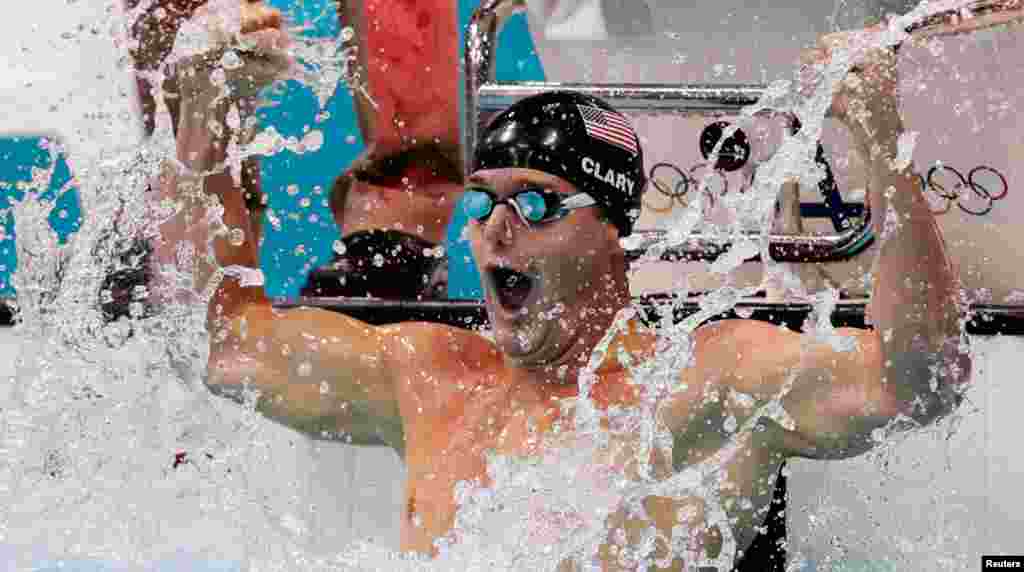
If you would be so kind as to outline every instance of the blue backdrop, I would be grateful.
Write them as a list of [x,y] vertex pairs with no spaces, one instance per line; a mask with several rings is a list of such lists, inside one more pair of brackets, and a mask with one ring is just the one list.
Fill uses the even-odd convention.
[[[311,269],[330,260],[332,245],[339,233],[326,202],[332,181],[363,149],[350,94],[341,88],[326,106],[327,118],[317,123],[317,104],[313,93],[290,81],[271,96],[279,105],[261,110],[264,126],[273,126],[281,135],[301,138],[306,129],[320,129],[327,136],[320,151],[298,155],[285,151],[263,161],[263,186],[269,196],[269,205],[281,222],[279,230],[266,224],[266,238],[261,251],[261,263],[267,278],[267,294],[277,297],[292,297],[297,295]],[[50,159],[37,138],[0,138],[0,296],[14,295],[8,277],[16,264],[13,221],[9,211],[10,200],[22,197],[24,182],[31,180],[31,168],[46,168]],[[544,80],[544,74],[533,48],[524,17],[516,16],[503,30],[497,51],[496,74],[499,80]],[[472,263],[468,245],[460,237],[466,218],[458,207],[449,230],[447,247],[450,257],[450,296],[454,298],[474,298],[480,296],[479,277]],[[311,29],[304,33],[320,36],[336,36],[340,31],[332,0],[268,0],[270,4],[288,13],[293,21],[311,24]],[[79,225],[78,197],[70,191],[61,196],[51,218],[52,225],[62,239],[66,239]],[[48,192],[49,198],[71,178],[67,166],[60,160]],[[464,30],[477,1],[458,0],[460,29]]]

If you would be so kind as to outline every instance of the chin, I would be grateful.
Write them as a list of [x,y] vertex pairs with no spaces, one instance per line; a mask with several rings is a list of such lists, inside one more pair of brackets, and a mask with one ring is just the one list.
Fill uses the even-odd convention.
[[564,332],[555,320],[544,320],[533,314],[518,324],[501,324],[494,328],[495,341],[499,349],[517,367],[541,367],[553,364],[563,357],[566,347],[557,342],[571,338]]

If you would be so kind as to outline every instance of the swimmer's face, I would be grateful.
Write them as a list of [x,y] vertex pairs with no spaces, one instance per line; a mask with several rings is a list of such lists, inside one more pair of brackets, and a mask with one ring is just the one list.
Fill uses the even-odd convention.
[[[621,255],[617,231],[601,218],[598,206],[575,209],[563,218],[528,226],[508,204],[499,204],[484,221],[470,220],[468,229],[475,261],[481,273],[487,307],[497,345],[516,366],[529,367],[561,364],[575,342],[589,332],[588,328],[605,327],[607,322],[596,317],[616,312],[616,273],[615,255]],[[574,186],[561,178],[530,169],[509,168],[477,171],[470,179],[471,184],[486,187],[500,200],[528,187],[542,187],[567,197],[577,192]]]
[[453,205],[463,190],[463,171],[457,147],[443,147],[431,144],[391,149],[374,143],[362,157],[354,162],[349,172],[351,179],[347,185],[332,189],[331,205],[337,223],[349,234],[365,230],[386,229],[407,232],[438,244],[443,242]]

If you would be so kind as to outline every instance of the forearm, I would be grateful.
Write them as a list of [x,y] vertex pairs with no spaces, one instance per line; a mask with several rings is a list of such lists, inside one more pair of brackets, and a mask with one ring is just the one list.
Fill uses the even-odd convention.
[[214,245],[218,261],[225,266],[234,264],[258,268],[258,246],[256,234],[242,188],[238,183],[243,182],[242,174],[232,171],[243,166],[240,159],[235,162],[233,155],[241,152],[240,145],[248,139],[249,127],[243,126],[242,116],[251,116],[253,110],[245,108],[246,102],[233,101],[208,88],[183,90],[176,140],[177,160],[190,176],[202,179],[205,194],[215,196],[224,210],[222,220],[226,228],[234,233],[234,240],[217,240]]
[[187,77],[179,82],[177,101],[179,112],[175,118],[177,159],[194,172],[206,174],[228,172],[226,163],[233,149],[251,137],[252,125],[243,124],[243,117],[251,117],[254,111],[247,99],[230,97],[224,87],[213,86],[208,79],[194,79],[200,75],[208,75],[217,68],[208,62],[215,61],[214,56],[203,56],[206,62],[198,61],[188,62],[194,68],[178,72],[178,78]]
[[[238,314],[247,304],[269,304],[261,287],[243,287],[236,279],[220,275],[216,269],[234,266],[258,268],[258,241],[242,194],[225,162],[234,131],[227,123],[229,100],[219,99],[210,89],[188,88],[182,90],[176,142],[177,160],[168,162],[161,181],[162,195],[174,203],[176,214],[161,226],[162,240],[157,249],[157,260],[189,275],[192,291],[173,295],[177,299],[187,298],[197,303],[209,303],[208,328],[211,333],[217,333],[225,317]],[[191,260],[181,259],[181,252],[194,252]],[[218,350],[219,342],[215,336],[213,350]]]
[[[934,217],[910,167],[896,169],[891,166],[894,150],[876,150],[870,164],[871,206],[880,247],[869,310],[870,319],[880,336],[882,348],[883,377],[902,411],[917,418],[928,419],[943,412],[948,405],[950,391],[967,373],[970,364],[961,353],[960,311],[958,297],[959,286]],[[925,405],[924,410],[909,407],[916,401]]]

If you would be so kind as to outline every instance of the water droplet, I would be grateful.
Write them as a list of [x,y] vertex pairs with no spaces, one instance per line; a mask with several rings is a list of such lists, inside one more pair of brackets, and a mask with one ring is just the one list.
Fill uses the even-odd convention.
[[734,415],[729,415],[726,419],[724,423],[724,427],[727,432],[731,433],[735,432],[738,424],[737,420]]
[[336,254],[341,255],[345,254],[347,248],[345,244],[342,240],[335,240],[333,244],[333,250]]
[[324,142],[324,136],[322,131],[318,130],[311,130],[302,138],[302,146],[306,152],[314,152],[320,150]]
[[224,69],[231,70],[241,68],[244,64],[242,58],[233,50],[226,50],[221,59],[221,65]]

